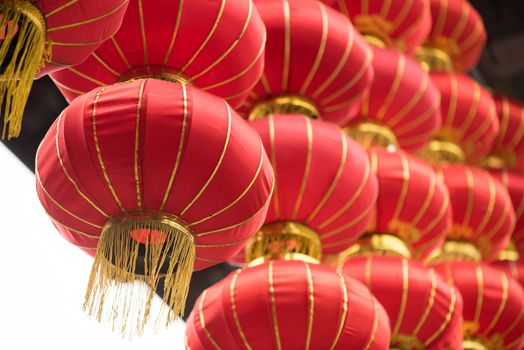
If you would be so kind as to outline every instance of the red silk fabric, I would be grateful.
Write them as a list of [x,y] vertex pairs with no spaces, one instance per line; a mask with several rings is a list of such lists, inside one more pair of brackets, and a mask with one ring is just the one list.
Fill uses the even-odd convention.
[[487,172],[478,168],[459,165],[445,166],[437,169],[437,174],[442,178],[448,189],[453,213],[453,226],[448,234],[449,238],[469,241],[477,247],[482,255],[483,259],[490,260],[495,258],[500,251],[506,247],[515,226],[515,212],[512,205],[510,196],[502,184]]
[[346,261],[342,268],[342,272],[366,285],[385,309],[389,317],[392,334],[391,346],[405,350],[418,349],[443,349],[451,347],[462,334],[462,301],[456,290],[445,282],[433,269],[423,266],[420,262],[396,256],[375,256],[353,257]]
[[37,1],[30,1],[36,6],[45,18],[46,25],[47,45],[51,50],[51,57],[37,75],[39,77],[62,68],[80,64],[97,48],[105,41],[118,31],[130,0],[79,1],[61,0],[43,0]]
[[481,158],[489,152],[499,131],[499,122],[496,114],[495,105],[490,93],[474,80],[462,73],[435,72],[431,74],[432,81],[440,91],[441,97],[442,126],[438,134],[444,138],[454,142],[462,148],[468,161],[475,162]]
[[504,273],[484,263],[479,264],[474,262],[445,261],[437,263],[433,266],[448,282],[454,284],[462,294],[463,304],[464,335],[480,338],[485,346],[489,349],[517,350],[522,348],[524,337],[524,292],[518,283]]
[[373,35],[379,38],[389,47],[394,47],[411,55],[415,52],[416,48],[423,43],[430,30],[431,24],[431,18],[429,4],[426,0],[321,0],[332,6],[343,13],[351,19],[357,29],[363,34],[368,34]]
[[369,228],[371,232],[391,233],[403,239],[415,257],[420,258],[426,257],[435,249],[441,246],[452,223],[452,216],[448,191],[445,185],[437,176],[431,167],[424,162],[402,151],[390,152],[382,148],[376,147],[368,151],[372,167],[377,177],[379,189],[375,212]]
[[421,67],[419,63],[395,50],[373,47],[373,67],[375,76],[369,93],[362,102],[359,117],[352,122],[367,121],[386,126],[394,133],[401,148],[412,151],[422,148],[431,138],[434,132],[441,127],[441,116],[439,107],[440,99],[439,91],[432,82],[429,76]]
[[497,139],[493,147],[492,152],[502,157],[505,161],[505,167],[515,169],[524,174],[524,106],[517,101],[507,96],[495,94],[494,99],[497,113],[500,123],[500,128]]
[[52,77],[68,101],[99,86],[114,84],[126,76],[141,75],[158,75],[162,72],[183,76],[194,85],[206,91],[224,98],[234,107],[240,105],[259,78],[263,68],[265,37],[264,26],[251,0],[208,1],[204,0],[146,0],[131,0],[121,28],[112,39],[105,43],[81,65],[74,68],[56,73]]
[[195,269],[200,269],[224,260],[236,254],[248,238],[256,232],[264,221],[273,185],[273,173],[259,137],[223,100],[189,86],[152,79],[134,81],[97,89],[76,99],[59,117],[43,140],[37,155],[37,187],[39,198],[46,211],[68,241],[87,250],[95,250],[102,227],[110,218],[123,212],[141,209],[157,210],[177,216],[185,223],[195,238],[196,254]]
[[368,89],[372,79],[371,58],[370,51],[366,43],[345,17],[318,1],[308,0],[257,0],[255,2],[266,27],[268,35],[265,58],[265,69],[261,79],[239,111],[247,116],[257,103],[271,97],[282,95],[300,95],[312,101],[320,113],[320,118],[343,125],[355,115],[359,102]]
[[509,193],[513,207],[515,211],[516,221],[515,228],[512,234],[511,239],[515,244],[518,251],[521,257],[521,259],[524,258],[524,177],[517,173],[507,170],[491,170],[490,173],[498,180],[502,183]]
[[371,169],[366,152],[335,125],[318,121],[299,115],[273,115],[256,121],[251,124],[261,136],[265,149],[271,160],[275,173],[275,188],[265,223],[280,221],[295,221],[303,223],[318,233],[324,254],[333,254],[341,252],[353,244],[370,222],[377,194],[377,181]]
[[491,263],[491,265],[497,269],[502,271],[511,278],[515,279],[519,283],[521,287],[524,287],[524,264],[520,261],[499,260]]
[[257,350],[280,349],[284,350],[305,349],[317,350],[330,349],[354,349],[385,350],[389,348],[390,332],[388,320],[383,308],[362,284],[337,272],[328,266],[297,261],[271,261],[264,264],[239,270],[205,291],[196,302],[195,306],[186,323],[186,348],[191,350],[218,349],[228,350],[247,349]]
[[467,71],[478,63],[486,42],[486,31],[481,17],[469,2],[464,0],[430,0],[432,23],[432,27],[426,42],[427,46],[438,48],[445,52],[449,55],[455,70],[462,71]]

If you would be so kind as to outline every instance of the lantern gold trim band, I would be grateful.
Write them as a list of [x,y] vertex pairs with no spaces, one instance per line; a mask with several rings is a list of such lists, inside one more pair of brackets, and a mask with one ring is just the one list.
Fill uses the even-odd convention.
[[161,280],[164,284],[163,307],[156,324],[167,309],[166,324],[170,323],[183,314],[195,258],[195,246],[191,232],[181,220],[174,216],[165,213],[153,211],[139,211],[128,213],[112,218],[104,227],[98,245],[86,293],[84,308],[90,316],[95,317],[99,321],[106,317],[112,324],[114,330],[119,330],[124,336],[129,323],[135,323],[137,334],[141,334],[149,318],[151,303]]
[[35,76],[40,68],[44,66],[45,62],[51,59],[51,46],[46,47],[46,23],[44,17],[38,8],[29,1],[19,0],[8,0],[0,3],[0,11],[2,15],[0,19],[0,28],[4,33],[4,37],[0,43],[0,64],[2,68],[2,76],[0,80],[0,104],[4,118],[4,122],[2,134],[2,139],[16,137],[20,134],[24,109]]
[[510,241],[507,247],[502,251],[498,254],[498,260],[509,261],[518,261],[519,259],[519,254],[518,252],[514,241]]
[[297,222],[283,221],[264,225],[256,235],[249,240],[246,246],[246,263],[250,265],[257,264],[270,260],[299,260],[317,263],[321,260],[321,246],[318,234],[306,226]]
[[366,233],[360,237],[356,244],[355,244],[340,254],[338,260],[342,262],[353,256],[361,256],[371,254],[389,255],[400,256],[406,258],[411,258],[411,253],[408,247],[404,241],[398,237],[394,235],[386,233]]
[[249,120],[256,120],[272,114],[300,114],[305,115],[314,119],[320,119],[320,112],[312,101],[302,96],[296,95],[283,95],[275,97],[257,103],[253,108],[248,117]]
[[386,43],[379,37],[375,35],[371,34],[363,34],[363,38],[367,41],[366,42],[377,47],[382,48],[386,48]]
[[422,66],[424,70],[429,71],[453,71],[453,64],[448,54],[444,51],[436,47],[430,47],[424,46],[420,47],[415,56]]
[[493,169],[497,169],[512,168],[516,166],[517,160],[515,154],[511,150],[507,150],[503,153],[492,153],[487,156],[479,162],[479,166],[486,168]]
[[484,345],[480,340],[473,338],[467,338],[463,340],[462,345],[464,350],[489,350],[489,348]]
[[471,243],[467,241],[455,240],[448,239],[439,250],[435,251],[433,255],[428,258],[428,262],[434,263],[438,261],[447,260],[471,261],[480,262],[482,258],[481,254],[477,248]]
[[465,163],[466,157],[461,147],[454,143],[450,141],[435,139],[430,141],[426,147],[422,151],[418,152],[419,156],[431,164],[440,164],[443,162],[450,164],[461,163]]
[[164,66],[156,65],[148,65],[144,66],[135,67],[123,74],[118,78],[118,82],[124,82],[134,80],[152,78],[171,82],[175,82],[185,84],[190,84],[190,79],[174,70],[168,68]]
[[347,134],[360,144],[367,148],[373,145],[377,145],[383,147],[394,146],[399,149],[399,145],[395,135],[388,127],[371,122],[360,122],[359,124],[347,126],[344,130]]

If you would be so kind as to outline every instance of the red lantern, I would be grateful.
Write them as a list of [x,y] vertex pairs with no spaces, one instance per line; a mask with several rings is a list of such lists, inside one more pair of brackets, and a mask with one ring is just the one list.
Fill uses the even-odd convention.
[[19,136],[21,129],[23,112],[34,78],[65,67],[78,64],[85,60],[89,54],[118,30],[127,7],[129,0],[83,1],[53,0],[5,0],[0,5],[0,27],[3,34],[0,45],[0,64],[2,68],[2,78],[0,82],[0,103],[4,117],[4,127],[1,138],[10,138]]
[[275,189],[263,228],[247,247],[248,261],[255,257],[287,253],[304,254],[320,260],[320,253],[333,254],[343,251],[354,243],[370,221],[377,194],[377,183],[368,161],[367,154],[335,125],[318,121],[299,115],[272,115],[266,118],[255,121],[252,125],[260,135],[275,170]]
[[242,103],[251,89],[258,80],[262,71],[265,40],[264,26],[251,0],[208,1],[202,0],[181,1],[159,0],[131,0],[121,28],[110,41],[105,43],[80,66],[51,75],[53,79],[68,101],[97,87],[111,84],[134,77],[163,77],[191,83],[208,92],[223,97],[235,107]]
[[321,0],[334,7],[349,17],[356,27],[363,35],[375,37],[387,47],[396,48],[411,54],[415,52],[416,48],[423,43],[430,30],[431,24],[431,18],[429,4],[426,0],[403,0],[399,1],[383,0],[361,0],[357,1],[349,0]]
[[[448,189],[453,213],[453,225],[447,236],[448,240],[455,241],[450,243],[446,249],[451,249],[462,242],[471,242],[480,252],[481,256],[475,256],[476,261],[481,258],[489,260],[494,259],[497,255],[507,244],[515,226],[515,213],[508,193],[500,182],[492,177],[489,173],[478,168],[456,165],[439,168],[438,175],[442,178]],[[465,249],[471,252],[471,248],[465,248],[461,244],[463,248],[457,247],[456,252],[469,256],[468,252],[459,251]]]
[[186,324],[186,348],[194,350],[213,349],[250,349],[255,350],[278,349],[359,349],[382,350],[389,348],[390,332],[387,316],[382,307],[364,286],[326,266],[296,261],[272,261],[264,264],[239,270],[205,291],[196,302]]
[[523,173],[524,169],[524,106],[509,97],[495,93],[494,98],[497,113],[500,123],[500,130],[491,152],[485,160],[481,164],[491,168],[499,169],[502,168],[514,169]]
[[463,297],[464,341],[463,345],[465,350],[482,349],[499,349],[516,350],[521,349],[524,339],[524,293],[518,283],[503,273],[485,264],[463,261],[448,262],[434,264],[435,270],[458,288]]
[[[104,303],[114,303],[114,308],[107,311],[111,320],[120,317],[123,332],[128,320],[140,331],[148,315],[149,308],[139,308],[140,315],[135,318],[128,315],[136,300],[130,301],[141,292],[146,306],[150,302],[159,280],[165,277],[164,300],[172,309],[168,314],[168,321],[175,319],[183,310],[191,271],[201,269],[227,259],[237,253],[249,237],[259,229],[265,217],[273,184],[273,174],[259,137],[223,100],[190,86],[151,79],[133,81],[97,89],[76,99],[59,117],[42,142],[37,157],[37,188],[39,197],[46,211],[68,241],[85,249],[97,250],[85,304],[90,313],[100,319]],[[108,289],[114,285],[123,289],[109,301]]]
[[273,113],[300,113],[343,125],[354,116],[359,102],[368,89],[372,79],[371,58],[369,49],[363,39],[353,28],[350,22],[340,14],[317,1],[307,0],[257,0],[256,4],[268,32],[268,39],[265,58],[265,69],[261,79],[250,94],[240,111],[246,118],[255,119]]
[[343,272],[366,285],[377,299],[384,307],[389,316],[392,332],[391,347],[402,349],[449,349],[461,335],[462,317],[462,300],[454,288],[450,286],[434,271],[425,267],[419,262],[395,256],[369,256],[351,257],[341,267]]
[[431,7],[432,27],[429,35],[423,48],[419,49],[418,56],[423,62],[433,69],[438,70],[447,70],[454,69],[458,71],[466,71],[476,65],[484,48],[486,40],[486,31],[481,17],[469,2],[464,0],[430,0]]
[[441,118],[439,106],[440,100],[440,94],[428,75],[417,62],[394,50],[373,47],[373,67],[375,75],[370,91],[363,101],[357,118],[350,123],[348,130],[351,136],[358,140],[363,145],[377,144],[385,147],[391,145],[412,151],[419,149],[425,145],[433,135],[434,131],[440,128]]
[[475,162],[479,160],[490,151],[499,130],[499,122],[496,114],[495,105],[489,92],[469,77],[460,73],[437,72],[431,74],[432,81],[440,91],[441,97],[442,126],[433,141],[429,143],[422,156],[426,159],[433,162],[462,162],[466,161]]
[[505,170],[491,170],[490,173],[504,185],[510,196],[513,207],[515,211],[516,221],[515,227],[511,237],[511,241],[509,245],[503,253],[500,253],[506,256],[499,256],[499,258],[514,260],[519,259],[519,255],[524,256],[524,177],[511,171]]
[[[367,242],[373,244],[373,240],[379,240],[369,236],[376,235],[381,236],[390,235],[402,239],[395,243],[386,244],[385,250],[394,249],[399,256],[423,258],[443,244],[447,232],[452,225],[451,209],[449,205],[449,196],[445,185],[436,175],[431,167],[423,162],[401,151],[391,152],[377,147],[369,150],[371,165],[377,177],[379,190],[375,211],[372,222],[367,229],[369,234],[363,237],[359,243],[365,248]],[[399,250],[393,248],[399,245],[404,248]],[[380,245],[375,247],[380,250]]]

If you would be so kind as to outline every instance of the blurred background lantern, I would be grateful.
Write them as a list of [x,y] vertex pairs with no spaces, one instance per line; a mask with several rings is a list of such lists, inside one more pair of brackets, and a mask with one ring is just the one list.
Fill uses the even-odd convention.
[[269,117],[255,121],[251,124],[260,135],[275,172],[275,188],[264,225],[259,233],[247,243],[246,252],[247,263],[256,258],[267,259],[277,255],[282,259],[302,254],[319,260],[322,254],[333,254],[344,250],[354,243],[370,222],[377,194],[377,181],[371,169],[367,155],[361,147],[347,136],[335,125],[318,121],[299,115],[270,115]]
[[485,264],[480,264],[470,261],[442,261],[434,265],[435,270],[458,288],[463,297],[464,339],[463,346],[464,350],[521,349],[524,341],[524,293],[518,283],[503,273]]
[[297,113],[343,125],[354,116],[359,102],[367,91],[372,80],[371,58],[370,51],[362,38],[343,15],[317,1],[309,0],[256,0],[255,2],[268,31],[268,40],[266,48],[264,74],[238,112],[252,120],[273,113]]
[[438,167],[437,172],[448,188],[453,216],[453,225],[447,235],[447,240],[442,249],[445,256],[476,261],[495,259],[500,251],[508,244],[515,225],[515,213],[509,196],[502,184],[487,172],[478,168],[459,165]]
[[21,0],[7,0],[0,3],[0,26],[2,34],[0,42],[0,63],[2,74],[0,82],[0,104],[4,122],[2,138],[18,137],[21,131],[22,121],[25,106],[34,78],[65,67],[78,64],[85,60],[89,54],[118,30],[127,7],[129,0],[108,0],[101,2],[86,1],[44,0],[37,1]]
[[420,66],[417,62],[395,50],[372,47],[373,56],[372,65],[374,72],[374,78],[369,92],[361,103],[358,115],[345,129],[353,138],[366,147],[373,145],[400,147],[411,151],[419,149],[425,145],[431,138],[436,130],[440,128],[441,118],[439,106],[440,100],[440,94],[425,71]]
[[449,205],[449,195],[444,183],[438,178],[431,167],[424,162],[402,151],[390,152],[382,148],[375,147],[368,151],[373,171],[377,176],[379,190],[376,204],[373,214],[373,218],[357,244],[344,253],[349,255],[376,252],[401,256],[408,258],[425,258],[442,245],[452,222],[451,209]]
[[248,238],[256,232],[263,223],[273,188],[273,173],[259,137],[232,109],[225,101],[190,86],[153,79],[140,79],[97,89],[74,100],[56,121],[42,142],[37,157],[37,191],[43,206],[64,237],[73,244],[96,253],[85,302],[85,309],[100,320],[106,313],[114,328],[124,333],[134,328],[140,332],[148,318],[150,303],[160,279],[164,285],[163,301],[169,306],[167,321],[173,321],[183,310],[192,269],[198,270],[225,260],[237,253]]
[[206,91],[224,98],[235,108],[242,103],[251,89],[259,79],[263,69],[265,38],[265,32],[263,24],[251,0],[208,1],[202,0],[181,1],[159,0],[130,0],[129,8],[126,13],[120,30],[108,41],[99,48],[82,64],[70,69],[66,69],[51,76],[68,101],[97,87],[108,85],[135,77],[163,77],[190,83]]
[[423,47],[418,50],[417,56],[425,66],[433,70],[446,70],[467,71],[478,63],[486,42],[486,31],[481,17],[468,1],[464,0],[429,0],[431,9],[432,24],[430,32]]
[[452,287],[433,270],[427,268],[417,261],[396,256],[386,256],[367,254],[363,256],[352,257],[339,266],[343,273],[364,283],[383,306],[389,316],[392,331],[391,342],[391,349],[444,349],[455,348],[455,344],[462,338],[462,300],[459,293]]
[[489,92],[479,84],[469,77],[461,73],[445,72],[433,72],[430,77],[441,93],[441,105],[442,125],[434,137],[422,152],[420,156],[433,163],[454,163],[475,162],[481,159],[491,150],[499,129],[499,125],[494,102]]
[[495,169],[508,169],[524,173],[524,107],[517,101],[507,96],[498,94],[493,95],[500,126],[498,135],[491,151],[480,164],[488,168]]
[[389,317],[392,329],[392,338],[391,345],[393,349],[439,349],[452,347],[456,343],[461,330],[461,301],[454,289],[436,276],[434,272],[411,258],[425,258],[435,249],[441,246],[452,223],[448,192],[444,184],[436,175],[430,166],[400,150],[391,152],[383,148],[375,147],[368,150],[372,169],[377,176],[379,191],[373,218],[365,233],[356,244],[336,256],[326,257],[325,262],[335,263],[343,272],[367,285],[384,307]]
[[361,33],[369,40],[383,47],[395,48],[405,52],[411,56],[415,51],[424,41],[430,30],[431,24],[430,10],[428,1],[424,0],[398,0],[394,1],[388,0],[321,0],[325,3],[332,6],[349,17],[357,29]]
[[255,350],[276,349],[288,350],[295,349],[356,349],[385,350],[389,348],[390,332],[388,320],[383,308],[362,284],[337,272],[330,267],[319,264],[297,261],[270,261],[261,265],[248,267],[232,273],[225,279],[203,292],[188,319],[186,329],[186,347],[195,350],[212,349],[251,349]]

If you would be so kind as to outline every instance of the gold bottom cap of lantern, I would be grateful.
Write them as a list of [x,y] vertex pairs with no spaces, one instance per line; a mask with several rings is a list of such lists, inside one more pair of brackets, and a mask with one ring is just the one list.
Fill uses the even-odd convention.
[[418,50],[415,55],[415,57],[420,63],[424,70],[429,71],[453,71],[453,64],[451,59],[447,52],[437,47],[431,46],[421,46]]
[[468,337],[463,340],[462,344],[463,350],[489,350],[489,348],[482,343],[482,341],[476,338],[472,337]]
[[258,102],[249,113],[248,120],[252,121],[258,119],[260,119],[272,114],[301,114],[314,119],[320,119],[320,112],[312,101],[303,96],[297,95],[281,95]]
[[417,155],[431,164],[436,165],[444,163],[451,164],[460,163],[464,163],[466,159],[465,154],[461,147],[454,142],[442,139],[433,139],[427,144],[425,148],[417,153]]
[[361,236],[355,244],[340,254],[327,256],[324,259],[324,263],[329,265],[338,267],[352,257],[375,255],[390,256],[398,256],[409,259],[412,255],[410,250],[406,243],[400,238],[392,234],[387,233],[369,232]]
[[459,240],[447,239],[443,245],[438,249],[433,252],[427,259],[427,263],[434,263],[440,261],[449,260],[468,261],[481,262],[482,256],[480,252],[475,245],[467,241]]
[[503,250],[499,253],[497,258],[498,260],[513,261],[518,261],[519,259],[519,254],[516,245],[514,241],[510,241],[504,250]]
[[190,84],[190,79],[184,75],[175,70],[165,66],[157,65],[145,65],[141,66],[134,67],[123,74],[118,78],[118,82],[121,83],[141,79],[149,79],[147,78],[155,79],[184,84]]
[[365,121],[348,126],[343,129],[347,135],[348,135],[365,148],[375,145],[377,146],[388,147],[392,146],[399,149],[399,144],[395,135],[388,127],[369,121]]
[[46,46],[46,21],[39,9],[31,1],[9,0],[0,2],[0,29],[5,34],[0,43],[0,65],[2,69],[2,76],[0,80],[0,104],[4,118],[4,122],[2,134],[2,139],[16,137],[20,134],[25,106],[36,74],[51,57],[51,45]]
[[157,320],[157,326],[167,307],[165,318],[166,325],[175,320],[183,313],[187,296],[195,258],[195,246],[191,232],[183,222],[176,217],[161,212],[145,211],[137,211],[112,218],[104,227],[99,240],[85,298],[84,309],[99,321],[106,317],[112,324],[113,330],[125,335],[141,334],[149,318],[153,299],[161,281],[163,282],[163,307]]
[[305,225],[297,222],[287,221],[265,224],[248,242],[246,246],[246,263],[250,266],[258,265],[270,260],[299,260],[311,263],[319,263],[321,256],[321,244],[318,234]]

